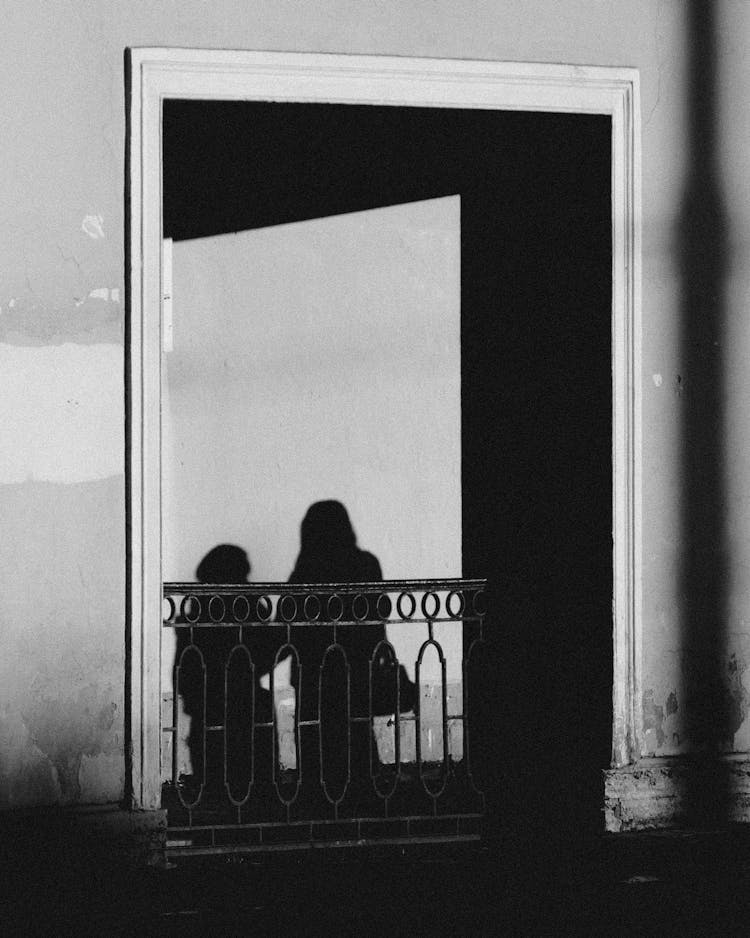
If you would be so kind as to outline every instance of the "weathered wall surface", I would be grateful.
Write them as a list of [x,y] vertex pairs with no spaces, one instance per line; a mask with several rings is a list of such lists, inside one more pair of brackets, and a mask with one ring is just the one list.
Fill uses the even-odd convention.
[[[166,356],[163,410],[163,574],[166,581],[192,579],[201,557],[216,544],[229,541],[247,549],[255,581],[288,580],[300,547],[300,523],[309,505],[322,498],[334,497],[345,503],[361,547],[378,557],[385,579],[461,575],[460,259],[460,199],[456,196],[173,244],[173,348]],[[398,654],[411,674],[427,629],[390,630]],[[452,679],[461,677],[461,636],[457,627],[436,626]],[[163,660],[171,676],[172,654]]]
[[[720,438],[723,454],[720,501],[726,520],[725,542],[720,545],[723,641],[718,649],[712,694],[724,702],[727,748],[749,749],[750,629],[746,613],[750,582],[750,424],[747,420],[750,270],[750,54],[750,7],[742,0],[716,1],[716,185],[722,206],[721,330],[686,345],[684,323],[687,294],[680,257],[691,166],[704,144],[689,135],[687,2],[644,0],[505,0],[493,3],[422,0],[358,5],[336,0],[304,5],[268,0],[147,4],[102,2],[46,3],[32,0],[4,9],[0,69],[3,172],[0,176],[0,337],[3,365],[2,413],[0,615],[0,806],[35,803],[116,801],[123,787],[124,507],[122,424],[123,158],[123,48],[133,44],[459,57],[635,66],[641,70],[643,122],[643,560],[643,702],[645,752],[664,755],[686,751],[698,738],[685,692],[697,665],[683,638],[690,615],[685,589],[684,417],[706,391],[694,373],[719,347]],[[702,544],[711,569],[713,547]]]
[[384,577],[461,576],[460,383],[460,197],[454,196],[224,235],[173,243],[172,350],[165,355],[163,573],[166,580],[191,579],[202,556],[218,542],[235,541],[248,551],[254,580],[287,580],[300,548],[300,522],[311,502],[333,496],[345,503],[361,547],[379,557]]
[[3,519],[0,555],[3,574],[2,602],[3,648],[0,664],[0,805],[13,807],[39,803],[109,802],[120,800],[123,791],[124,557],[122,530],[122,475],[100,480],[68,483],[32,480],[0,486],[0,515]]

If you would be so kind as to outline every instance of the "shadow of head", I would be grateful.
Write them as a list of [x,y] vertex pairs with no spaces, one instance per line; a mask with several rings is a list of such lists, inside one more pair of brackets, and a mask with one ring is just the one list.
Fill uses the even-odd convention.
[[247,582],[251,570],[251,566],[246,552],[238,546],[229,544],[220,544],[210,550],[200,562],[196,571],[196,580],[202,583],[220,583],[231,584]]

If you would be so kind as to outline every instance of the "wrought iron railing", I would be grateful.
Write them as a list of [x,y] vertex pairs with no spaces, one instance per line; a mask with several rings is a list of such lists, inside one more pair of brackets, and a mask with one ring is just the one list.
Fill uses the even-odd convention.
[[[481,664],[485,580],[427,580],[345,584],[164,584],[164,627],[176,633],[171,724],[162,727],[170,743],[172,765],[162,791],[168,814],[170,853],[257,851],[315,845],[472,840],[480,838],[485,799],[472,754],[472,675]],[[286,717],[278,701],[277,675],[282,662],[289,662],[291,710]],[[411,631],[415,657],[402,666],[390,637]],[[444,636],[453,624],[454,669],[460,679],[449,686]],[[180,740],[187,740],[192,771],[182,771],[178,753]]]

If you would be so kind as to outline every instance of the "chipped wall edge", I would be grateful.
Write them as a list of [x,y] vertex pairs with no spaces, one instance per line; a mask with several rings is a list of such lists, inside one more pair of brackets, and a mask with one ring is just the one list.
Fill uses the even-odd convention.
[[720,790],[724,805],[717,805],[727,824],[750,824],[750,757],[746,753],[717,756],[710,764],[685,757],[642,759],[633,765],[604,771],[604,814],[606,831],[613,833],[654,829],[695,827],[690,815],[691,796],[704,784],[707,771],[721,781]]

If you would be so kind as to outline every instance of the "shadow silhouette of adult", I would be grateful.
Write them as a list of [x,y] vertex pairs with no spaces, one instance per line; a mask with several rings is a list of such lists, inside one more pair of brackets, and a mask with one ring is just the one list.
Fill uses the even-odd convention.
[[[293,659],[291,679],[298,692],[299,720],[304,723],[321,719],[321,742],[319,747],[316,732],[301,733],[302,748],[303,784],[309,793],[320,775],[320,757],[324,761],[326,781],[332,780],[332,787],[341,789],[349,771],[350,781],[346,799],[355,804],[370,793],[370,771],[375,776],[381,766],[369,719],[369,686],[370,662],[378,644],[387,637],[382,623],[341,625],[337,628],[336,643],[343,649],[349,669],[349,763],[347,767],[347,747],[340,744],[347,731],[345,710],[346,674],[344,667],[327,669],[324,694],[320,690],[323,658],[333,643],[333,629],[303,626],[294,629],[294,644],[299,656],[299,665]],[[311,504],[301,524],[301,548],[289,582],[303,584],[373,582],[382,580],[381,565],[374,555],[359,548],[346,508],[339,501],[327,500]],[[352,600],[345,598],[341,620],[352,620]],[[303,730],[315,730],[315,726],[304,726]]]
[[[239,645],[239,627],[222,625],[231,622],[232,596],[216,592],[224,601],[224,613],[219,623],[189,629],[179,629],[175,657],[176,673],[179,665],[179,676],[175,682],[175,690],[182,698],[184,712],[191,718],[190,731],[187,739],[193,772],[192,786],[196,793],[203,781],[210,800],[221,794],[225,779],[234,797],[241,800],[252,777],[257,788],[272,777],[271,700],[269,691],[260,686],[260,678],[271,669],[275,647],[266,630],[254,630],[250,641],[244,640],[255,668],[250,679],[248,658],[244,654],[237,657],[238,667],[226,667],[233,649]],[[251,566],[246,552],[236,545],[220,544],[209,551],[197,567],[196,580],[203,584],[240,584],[248,582]],[[254,727],[257,723],[267,724],[259,730]],[[205,705],[204,700],[204,675],[205,666]]]

